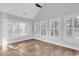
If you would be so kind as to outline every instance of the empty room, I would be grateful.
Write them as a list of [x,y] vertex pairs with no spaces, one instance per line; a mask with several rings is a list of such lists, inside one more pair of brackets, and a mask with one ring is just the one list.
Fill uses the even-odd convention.
[[79,56],[79,3],[0,3],[0,56]]

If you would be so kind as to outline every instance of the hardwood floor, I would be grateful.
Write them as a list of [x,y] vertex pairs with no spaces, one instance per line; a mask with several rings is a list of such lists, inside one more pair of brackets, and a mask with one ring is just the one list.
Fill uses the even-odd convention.
[[[79,56],[79,51],[77,51],[63,47],[52,44],[46,42],[38,41],[40,40],[31,39],[33,40],[21,41],[23,42],[14,43],[10,45],[9,45],[7,53],[7,56]],[[2,55],[1,50],[0,51],[0,55]],[[12,49],[11,47],[12,45]]]

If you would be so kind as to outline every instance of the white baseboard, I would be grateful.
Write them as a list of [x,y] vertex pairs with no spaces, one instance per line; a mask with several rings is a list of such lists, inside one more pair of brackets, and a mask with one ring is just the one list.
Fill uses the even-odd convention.
[[[68,48],[73,49],[79,51],[79,45],[78,47],[79,43],[73,43],[60,40],[55,40],[48,38],[47,39],[45,38],[40,37],[30,36],[31,37],[24,38],[20,40],[18,40],[14,41],[16,40],[12,41],[11,41],[7,43],[11,43],[20,42],[21,41],[34,39],[46,42],[57,45]],[[0,45],[1,45],[1,44],[0,43]]]
[[[60,46],[72,49],[79,51],[79,45],[78,47],[79,43],[74,43],[62,41],[52,40],[44,39],[43,37],[43,39],[38,37],[34,37],[34,39],[35,39],[46,42]],[[67,43],[68,43],[68,44],[67,45]]]

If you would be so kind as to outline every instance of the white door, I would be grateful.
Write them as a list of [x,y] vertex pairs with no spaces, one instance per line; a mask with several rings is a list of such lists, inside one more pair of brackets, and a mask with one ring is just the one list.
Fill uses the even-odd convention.
[[40,34],[40,33],[39,30],[40,32],[39,27],[39,23],[34,23],[34,36],[39,36]]
[[50,20],[49,28],[50,32],[49,30],[49,36],[53,39],[57,40],[61,39],[61,19],[59,18],[54,19]]
[[48,21],[44,21],[40,22],[40,33],[41,37],[48,37]]
[[72,41],[77,42],[79,43],[79,16],[77,17],[78,16],[74,17],[74,22],[73,20],[74,24],[73,22],[74,26],[73,33],[74,40]]
[[74,35],[72,34],[76,34],[74,32],[74,17],[70,16],[66,16],[65,18],[64,16],[64,40],[66,41],[73,42],[74,38]]

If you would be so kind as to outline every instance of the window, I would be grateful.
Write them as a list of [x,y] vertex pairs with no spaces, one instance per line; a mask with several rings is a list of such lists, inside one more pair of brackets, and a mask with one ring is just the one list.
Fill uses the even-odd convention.
[[64,19],[64,24],[63,22],[64,26],[64,29],[63,27],[64,31],[64,40],[67,41],[72,42],[74,38],[73,34],[74,36],[74,27],[75,23],[74,25],[75,21],[74,23],[74,17],[70,16],[65,16]]
[[79,17],[73,16],[66,16],[64,20],[64,31],[65,29],[64,33],[64,37],[66,41],[73,42],[78,42],[79,40]]
[[10,38],[14,38],[19,36],[18,33],[19,35],[18,30],[18,22],[16,22],[11,20],[8,22],[9,28],[9,36]]
[[18,37],[18,22],[14,22],[12,26],[12,33],[14,37]]
[[79,18],[75,18],[75,25],[74,23],[75,28],[79,28]]
[[19,22],[19,35],[21,36],[25,36],[26,34],[26,24],[24,23]]
[[51,24],[51,36],[55,35],[54,34],[55,25],[53,21]]
[[41,23],[41,34],[42,36],[46,36],[47,34],[47,22],[43,23]]
[[58,36],[59,35],[58,31],[59,33],[58,28],[58,22],[56,21],[52,21],[50,26],[51,36]]
[[25,36],[26,34],[27,29],[26,24],[26,23],[21,22],[17,21],[19,22],[15,21],[9,21],[9,34],[11,35],[8,35],[12,38],[20,37],[21,36]]
[[75,17],[77,18],[74,18],[74,32],[73,36],[76,37],[74,38],[79,40],[79,17]]
[[59,34],[59,30],[58,25],[59,25],[57,21],[55,21],[55,36],[58,36]]
[[67,32],[67,36],[72,36],[72,19],[68,19],[66,24],[67,30],[66,28]]

